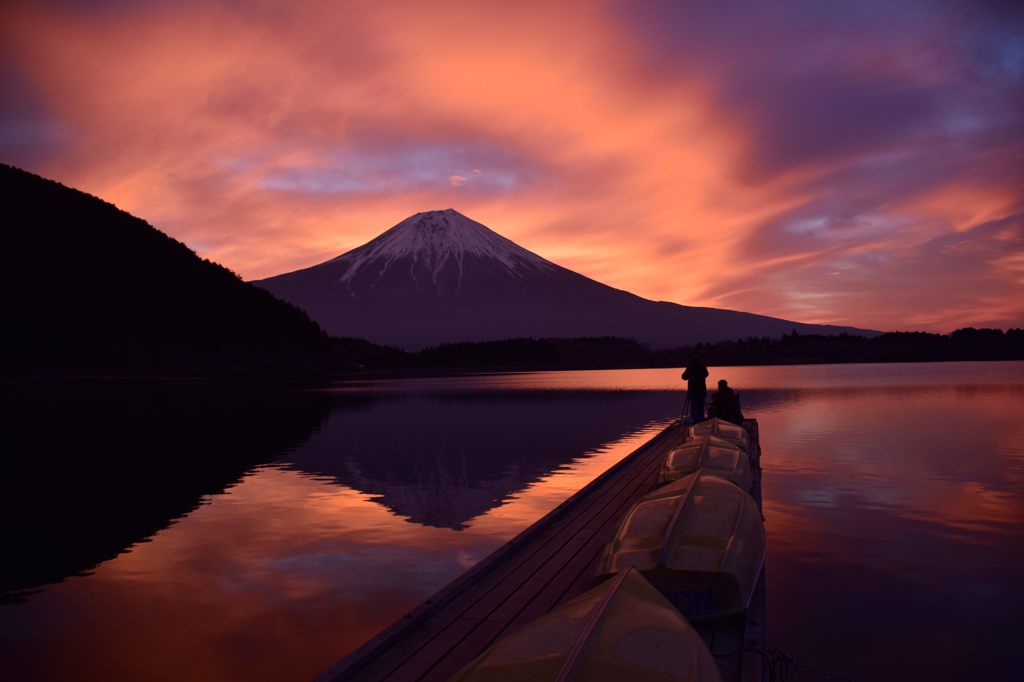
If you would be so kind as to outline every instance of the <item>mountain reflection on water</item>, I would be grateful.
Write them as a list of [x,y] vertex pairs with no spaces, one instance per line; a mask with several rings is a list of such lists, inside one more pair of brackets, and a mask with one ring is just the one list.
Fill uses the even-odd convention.
[[425,394],[384,394],[377,399],[344,401],[344,394],[324,426],[312,438],[279,461],[287,468],[330,478],[343,485],[372,496],[373,500],[413,523],[458,530],[546,476],[565,467],[583,453],[591,452],[656,419],[668,420],[679,397],[669,392],[631,393],[592,391],[576,392],[453,393],[441,397]]
[[[0,651],[11,679],[254,680],[308,679],[487,555],[647,439],[677,414],[682,401],[677,369],[593,372],[556,372],[349,383],[321,392],[230,390],[212,385],[9,393],[4,396],[4,523],[3,587],[9,603],[0,606]],[[952,363],[712,369],[711,382],[723,376],[741,391],[745,410],[761,422],[768,557],[768,643],[811,665],[858,679],[1005,679],[1016,671],[1024,543],[1024,363]]]

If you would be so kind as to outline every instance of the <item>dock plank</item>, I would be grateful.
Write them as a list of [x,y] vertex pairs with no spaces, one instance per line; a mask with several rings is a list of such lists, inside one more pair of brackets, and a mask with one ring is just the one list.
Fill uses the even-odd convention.
[[[658,472],[667,452],[685,439],[685,430],[675,422],[474,567],[317,678],[322,681],[349,680],[445,680],[498,639],[594,586],[600,555],[631,505],[656,486]],[[705,626],[697,629],[716,655],[726,654],[720,647],[731,646],[733,655],[717,659],[725,680],[740,680],[741,668],[758,668],[737,654],[744,646],[744,637],[763,637],[762,619],[749,626],[739,618],[726,625]],[[760,507],[760,467],[756,468],[753,494]],[[756,421],[748,425],[756,443]],[[761,679],[743,675],[744,682],[757,682]]]
[[[568,584],[563,585],[565,575],[577,575],[591,563],[590,558],[600,553],[614,529],[595,538],[596,530],[587,531],[587,526],[596,518],[617,524],[619,519],[637,498],[649,490],[648,477],[657,470],[663,455],[660,447],[638,463],[639,471],[627,483],[601,495],[601,503],[575,515],[577,521],[561,530],[556,539],[571,531],[571,541],[550,543],[546,546],[554,552],[538,552],[513,579],[507,578],[494,586],[485,598],[466,613],[474,619],[485,618],[474,633],[451,646],[454,637],[442,636],[418,651],[397,669],[403,679],[409,671],[415,672],[414,679],[434,680],[433,666],[441,660],[457,662],[456,670],[474,658],[488,645],[500,637],[514,623],[525,622],[545,613],[560,601]],[[579,558],[582,554],[587,560],[581,563]],[[480,640],[486,642],[482,648],[479,644]]]
[[667,441],[677,442],[680,430],[669,427],[645,445],[626,457],[547,515],[398,621],[319,676],[319,680],[383,679],[395,673],[400,664],[429,643],[481,599],[494,598],[492,591],[516,579],[516,573],[532,574],[532,565],[541,563],[545,553],[557,550],[566,533],[571,533],[592,516],[593,509],[606,503],[609,496],[632,481],[637,464],[644,459],[644,452],[662,448]]

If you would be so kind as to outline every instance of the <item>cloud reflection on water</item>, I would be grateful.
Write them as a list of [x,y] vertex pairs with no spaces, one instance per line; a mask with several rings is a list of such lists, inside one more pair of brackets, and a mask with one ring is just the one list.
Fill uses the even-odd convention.
[[[681,405],[678,370],[639,371],[542,373],[389,382],[328,392],[329,415],[306,420],[313,432],[269,463],[259,460],[219,494],[206,494],[192,512],[93,570],[93,574],[50,586],[23,603],[0,607],[1,651],[12,672],[26,678],[227,679],[307,679],[505,542],[652,435]],[[746,411],[760,420],[764,452],[770,643],[811,664],[862,679],[1005,677],[1015,650],[1013,614],[1024,607],[1018,580],[1024,568],[1024,422],[1024,363],[961,363],[957,364],[786,368],[713,368],[711,380],[724,376],[741,391]],[[908,647],[927,650],[927,660],[907,655]]]

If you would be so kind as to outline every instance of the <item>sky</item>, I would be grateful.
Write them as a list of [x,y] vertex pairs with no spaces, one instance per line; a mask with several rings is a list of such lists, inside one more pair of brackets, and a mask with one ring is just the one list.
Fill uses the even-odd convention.
[[251,280],[314,265],[360,245],[415,212],[452,207],[564,267],[647,298],[748,311],[803,321],[884,329],[946,331],[965,326],[1024,327],[1024,3],[947,0],[896,2],[693,2],[630,0],[363,2],[235,0],[7,0],[0,10],[0,159],[91,193],[125,209]]

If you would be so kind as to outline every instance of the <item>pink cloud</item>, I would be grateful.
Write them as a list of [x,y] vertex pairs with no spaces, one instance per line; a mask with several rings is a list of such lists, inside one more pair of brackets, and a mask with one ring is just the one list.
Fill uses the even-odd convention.
[[[415,211],[452,206],[547,257],[597,279],[651,298],[741,309],[811,321],[888,328],[946,329],[967,324],[1023,324],[1017,218],[1024,210],[1021,114],[1007,105],[1023,88],[1008,29],[978,18],[960,27],[942,10],[916,6],[890,18],[868,9],[798,13],[762,9],[741,18],[717,9],[607,3],[517,3],[499,8],[466,2],[410,3],[248,3],[244,14],[198,2],[129,5],[116,11],[9,5],[2,12],[8,67],[0,74],[13,96],[0,111],[0,148],[11,161],[108,199],[252,279],[313,264],[358,245]],[[960,245],[965,235],[980,238],[982,252]],[[984,226],[996,224],[1012,235],[1001,241]],[[959,29],[959,44],[938,39]]]

